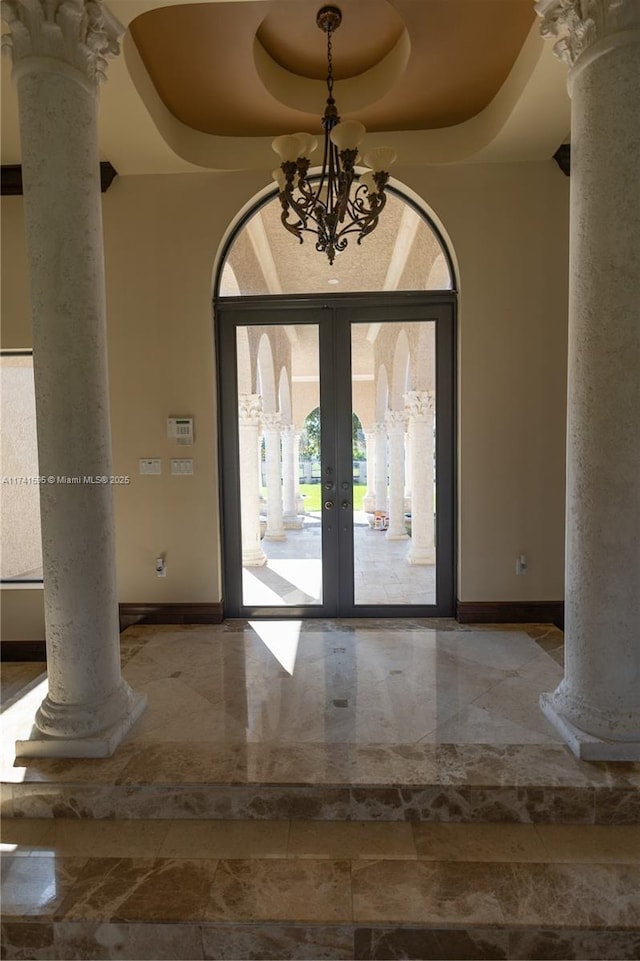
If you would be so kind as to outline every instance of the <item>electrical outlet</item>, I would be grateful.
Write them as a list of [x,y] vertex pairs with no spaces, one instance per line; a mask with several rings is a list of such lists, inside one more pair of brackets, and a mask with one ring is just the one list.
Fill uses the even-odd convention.
[[164,556],[160,556],[156,558],[155,565],[155,569],[157,577],[166,577],[166,567],[165,560]]
[[525,554],[520,554],[516,561],[516,575],[527,575],[527,560]]

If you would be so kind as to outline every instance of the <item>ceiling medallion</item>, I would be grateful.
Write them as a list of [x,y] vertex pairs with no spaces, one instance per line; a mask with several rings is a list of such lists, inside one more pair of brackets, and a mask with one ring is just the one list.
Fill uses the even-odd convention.
[[365,127],[357,121],[341,122],[333,95],[332,37],[342,20],[341,11],[335,6],[325,6],[318,11],[316,23],[327,35],[327,79],[328,96],[322,122],[324,130],[324,152],[320,177],[307,178],[311,156],[318,144],[317,137],[306,133],[279,136],[273,142],[273,149],[281,156],[282,164],[272,174],[279,187],[279,197],[282,207],[281,221],[285,228],[303,243],[305,232],[316,235],[316,250],[327,255],[329,264],[333,264],[336,254],[347,247],[348,234],[357,234],[357,244],[375,228],[386,201],[385,189],[389,178],[388,169],[396,159],[396,151],[388,147],[374,148],[364,155],[364,163],[369,169],[358,178],[354,169],[360,144],[366,132]]

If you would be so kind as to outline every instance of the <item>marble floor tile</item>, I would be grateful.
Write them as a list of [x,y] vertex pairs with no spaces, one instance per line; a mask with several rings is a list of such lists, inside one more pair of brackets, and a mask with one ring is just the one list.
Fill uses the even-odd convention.
[[417,858],[410,823],[333,822],[309,821],[295,822],[291,824],[288,853],[291,858],[318,858],[337,859],[342,858],[379,860],[385,858],[396,859]]
[[190,821],[172,821],[160,849],[160,856],[164,858],[221,859],[241,859],[286,858],[290,828],[289,821],[250,821],[194,820]]
[[56,956],[54,941],[54,925],[52,921],[44,921],[40,920],[34,924],[32,920],[22,921],[15,921],[3,920],[1,927],[1,941],[2,957],[10,961],[48,961]]
[[188,743],[171,741],[168,737],[164,742],[143,745],[138,741],[132,741],[126,766],[120,773],[116,781],[119,784],[201,784],[230,783],[237,766],[241,750],[238,746],[220,741],[215,743],[197,742]]
[[541,841],[546,853],[546,860],[557,862],[575,862],[594,861],[607,863],[618,862],[640,865],[640,825],[584,825],[537,824],[535,830]]
[[5,855],[2,859],[1,867],[3,896],[2,901],[3,918],[16,920],[26,917],[37,917],[41,919],[53,919],[63,901],[76,882],[86,863],[86,858],[61,858],[43,857],[34,855],[27,857]]
[[286,745],[266,743],[249,743],[239,757],[238,762],[234,771],[233,780],[240,783],[289,784],[340,784],[349,783],[351,773],[349,745],[339,743],[319,744],[314,743],[304,744],[293,743]]
[[496,888],[507,924],[583,927],[593,929],[610,927],[616,929],[637,928],[640,915],[640,865],[585,863],[545,864],[513,863],[503,865],[504,874]]
[[228,860],[221,861],[210,892],[210,897],[204,916],[207,921],[230,921],[244,922],[264,920],[298,922],[335,922],[350,921],[352,916],[350,862],[343,860],[336,861],[314,860]]
[[77,920],[185,922],[202,918],[218,864],[216,860],[116,858],[92,858],[87,861],[56,910],[56,919],[69,921]]
[[505,866],[501,864],[412,861],[352,862],[354,920],[359,922],[440,923],[468,924],[475,923],[498,925],[504,922],[504,914],[495,889],[506,884]]
[[41,662],[11,662],[3,661],[0,668],[0,696],[4,707],[28,685],[42,678],[45,673],[45,665]]
[[196,924],[150,922],[140,923],[133,922],[127,923],[64,921],[57,921],[54,929],[55,957],[67,961],[85,961],[96,958],[117,961],[175,961],[180,958],[189,961],[202,961],[203,955],[201,928]]
[[423,823],[413,822],[412,827],[418,858],[439,861],[471,861],[494,862],[527,861],[541,862],[549,859],[547,851],[536,831],[535,825],[494,823],[478,824],[444,823]]
[[279,961],[289,958],[299,961],[346,961],[353,956],[353,930],[347,925],[297,924],[234,924],[225,925],[204,925],[202,929],[203,950],[206,961],[234,961],[238,959],[262,961]]

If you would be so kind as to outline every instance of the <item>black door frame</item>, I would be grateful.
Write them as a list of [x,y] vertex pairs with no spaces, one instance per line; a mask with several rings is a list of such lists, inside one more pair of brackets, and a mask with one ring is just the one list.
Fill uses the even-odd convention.
[[[456,583],[456,498],[457,485],[456,442],[456,353],[457,300],[454,292],[427,292],[421,291],[365,294],[247,296],[218,298],[214,306],[217,363],[222,581],[225,616],[255,618],[368,617],[416,617],[455,616]],[[263,607],[242,605],[242,581],[237,403],[236,327],[241,326],[310,323],[319,326],[320,408],[325,424],[335,425],[337,410],[352,410],[351,352],[344,340],[351,323],[404,322],[422,320],[436,322],[436,605],[353,605],[353,537],[339,535],[338,525],[352,531],[352,510],[343,512],[336,506],[334,524],[323,515],[323,605]],[[352,479],[351,433],[325,429],[321,449],[322,477],[330,467],[336,479],[335,501],[339,502],[342,477]],[[348,577],[340,578],[340,570],[349,572]]]

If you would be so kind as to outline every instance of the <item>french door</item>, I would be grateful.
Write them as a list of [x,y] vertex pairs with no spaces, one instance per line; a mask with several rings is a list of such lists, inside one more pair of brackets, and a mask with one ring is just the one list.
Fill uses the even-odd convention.
[[389,294],[324,297],[224,298],[216,306],[221,424],[221,476],[224,604],[227,617],[328,617],[449,616],[454,613],[455,393],[455,300],[452,294]]

